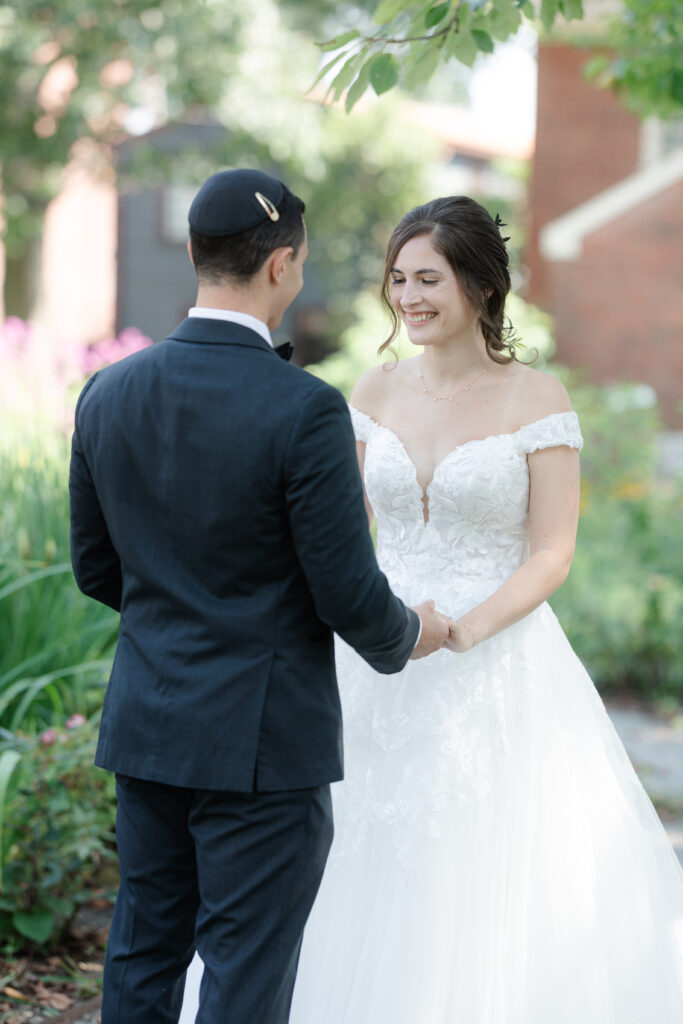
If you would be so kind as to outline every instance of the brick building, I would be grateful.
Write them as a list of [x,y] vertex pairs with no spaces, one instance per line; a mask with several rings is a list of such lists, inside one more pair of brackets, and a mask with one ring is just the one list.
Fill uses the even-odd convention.
[[587,52],[559,43],[539,45],[537,129],[530,198],[530,241],[527,254],[529,273],[527,297],[554,315],[559,359],[565,364],[587,368],[594,381],[635,380],[651,385],[657,393],[665,423],[671,429],[683,429],[683,297],[683,125],[679,120],[665,124],[652,120],[643,122],[623,108],[611,92],[585,82],[583,72]]

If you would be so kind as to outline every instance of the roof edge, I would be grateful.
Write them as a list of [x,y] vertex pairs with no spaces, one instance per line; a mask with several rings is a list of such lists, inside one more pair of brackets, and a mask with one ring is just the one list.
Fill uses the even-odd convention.
[[585,239],[595,231],[628,212],[646,200],[683,179],[683,145],[661,160],[642,168],[543,226],[539,233],[539,248],[544,259],[552,262],[573,261],[580,257]]

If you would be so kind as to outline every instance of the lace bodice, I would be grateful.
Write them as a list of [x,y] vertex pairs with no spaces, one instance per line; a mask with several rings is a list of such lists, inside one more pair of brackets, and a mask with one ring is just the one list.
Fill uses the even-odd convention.
[[[366,491],[377,520],[377,559],[395,591],[411,600],[419,599],[422,589],[431,596],[445,598],[447,592],[464,600],[467,591],[476,591],[479,600],[498,586],[521,565],[528,554],[528,514],[529,476],[526,456],[536,450],[562,445],[580,449],[583,441],[575,412],[551,414],[512,433],[495,435],[465,443],[451,450],[440,462],[424,494],[417,478],[416,470],[399,436],[350,405],[356,439],[366,443],[364,474]],[[450,613],[461,613],[463,609],[451,607]]]
[[[420,838],[441,835],[441,815],[454,801],[463,806],[488,800],[494,786],[491,767],[498,753],[508,750],[511,726],[525,716],[526,701],[540,685],[531,648],[539,636],[563,636],[551,609],[544,603],[526,618],[459,656],[443,649],[420,661],[412,661],[390,682],[372,672],[357,654],[337,639],[337,664],[345,727],[346,781],[335,790],[336,837],[330,861],[332,871],[352,855],[380,823],[388,828],[399,863],[409,873]],[[411,606],[431,597],[439,610],[456,619],[489,597],[527,558],[529,547],[527,455],[542,448],[565,445],[581,449],[582,441],[576,413],[554,413],[511,433],[472,440],[453,449],[440,461],[424,495],[414,465],[398,435],[350,406],[356,439],[365,442],[364,483],[377,520],[377,558],[394,592]],[[549,676],[541,664],[540,686]]]

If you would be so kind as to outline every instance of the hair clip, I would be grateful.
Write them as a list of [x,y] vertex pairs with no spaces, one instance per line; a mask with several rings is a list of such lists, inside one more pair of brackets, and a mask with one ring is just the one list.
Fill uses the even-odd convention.
[[280,217],[280,213],[274,205],[271,200],[270,200],[260,192],[256,191],[254,194],[257,200],[265,210],[269,218],[274,222],[278,221]]
[[[494,222],[500,231],[500,227],[507,226],[505,221],[504,223],[501,218],[499,213],[497,213],[494,218]],[[501,234],[501,239],[504,243],[510,240],[511,236],[503,237]]]

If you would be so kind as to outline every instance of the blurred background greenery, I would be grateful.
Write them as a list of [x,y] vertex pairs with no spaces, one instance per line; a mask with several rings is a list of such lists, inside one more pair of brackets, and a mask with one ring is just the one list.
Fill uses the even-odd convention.
[[[394,224],[410,206],[468,182],[468,191],[507,222],[516,281],[507,310],[529,354],[566,381],[584,432],[582,511],[575,561],[569,579],[551,601],[573,645],[603,693],[635,695],[647,701],[683,703],[680,624],[683,613],[683,545],[679,542],[683,491],[676,470],[662,464],[663,425],[655,391],[641,379],[596,382],[587,374],[556,359],[556,325],[549,313],[523,299],[533,212],[529,154],[458,147],[444,129],[445,105],[467,109],[482,59],[447,64],[432,60],[380,101],[359,103],[348,117],[342,106],[350,77],[335,86],[342,105],[321,101],[341,64],[310,92],[321,58],[316,42],[350,30],[373,35],[374,0],[349,3],[255,0],[247,6],[228,0],[180,1],[26,0],[21,5],[0,3],[0,160],[5,224],[4,325],[0,331],[0,905],[0,938],[6,949],[51,942],[69,921],[78,902],[72,879],[80,877],[82,891],[112,847],[113,795],[108,776],[91,770],[98,719],[117,634],[118,616],[79,594],[70,572],[67,476],[73,408],[81,384],[95,369],[150,343],[145,323],[112,321],[110,329],[66,330],[50,304],[45,255],[46,216],[74,166],[117,196],[119,225],[127,196],[160,197],[170,184],[191,190],[216,168],[237,163],[275,168],[306,200],[315,290],[310,309],[322,311],[321,321],[302,333],[301,348],[309,368],[348,395],[357,377],[374,363],[388,326],[376,296],[384,246]],[[592,73],[632,94],[638,110],[675,112],[683,101],[677,69],[668,60],[646,73],[643,61],[610,62],[603,52]],[[638,0],[630,0],[615,43],[623,46],[652,11]],[[218,126],[209,144],[189,131],[178,145],[159,145],[165,129],[180,124]],[[92,259],[103,224],[89,222],[75,242],[82,268]],[[667,41],[676,1],[661,2],[656,30]],[[169,280],[146,290],[167,307],[176,288]],[[469,4],[481,20],[513,0]],[[612,40],[586,19],[580,41]],[[482,27],[474,30],[484,54],[491,39]],[[544,0],[545,13],[560,6]],[[182,287],[193,287],[189,269]],[[595,335],[603,329],[597,309]]]

